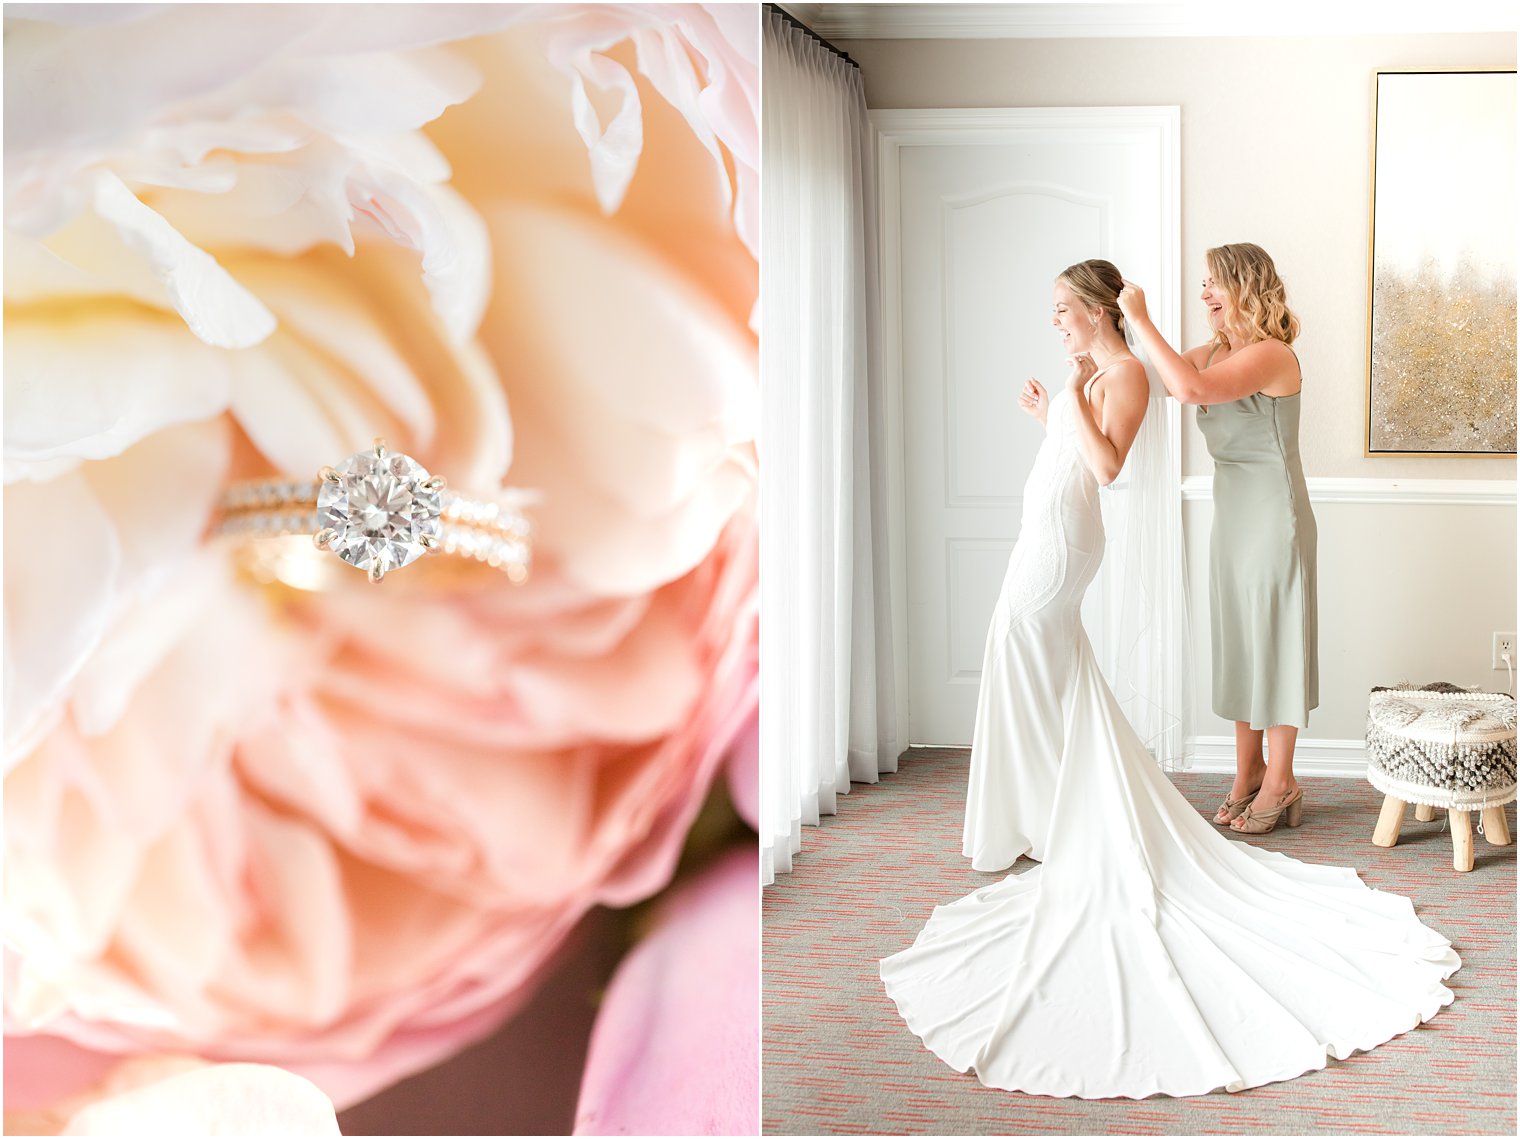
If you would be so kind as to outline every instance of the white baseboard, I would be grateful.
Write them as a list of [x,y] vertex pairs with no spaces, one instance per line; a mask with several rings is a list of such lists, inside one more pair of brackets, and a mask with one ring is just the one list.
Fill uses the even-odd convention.
[[[1295,775],[1346,778],[1365,778],[1367,762],[1364,739],[1316,739],[1300,738],[1295,747],[1293,765]],[[1194,758],[1188,770],[1203,773],[1233,774],[1235,770],[1235,742],[1233,737],[1215,736],[1198,736],[1195,742]]]
[[[1488,505],[1514,508],[1517,500],[1515,480],[1488,480],[1389,478],[1309,477],[1306,481],[1311,503],[1423,505]],[[1182,479],[1182,497],[1189,501],[1212,500],[1212,475],[1191,475]]]

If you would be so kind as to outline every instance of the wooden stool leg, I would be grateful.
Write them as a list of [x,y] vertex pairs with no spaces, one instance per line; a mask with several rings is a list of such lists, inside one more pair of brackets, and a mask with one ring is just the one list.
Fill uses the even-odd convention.
[[1389,793],[1385,798],[1375,828],[1372,840],[1374,844],[1384,847],[1392,847],[1397,843],[1403,820],[1405,803]]
[[1453,865],[1455,870],[1462,872],[1472,871],[1474,860],[1471,813],[1465,810],[1450,809],[1448,813],[1451,827],[1453,850]]
[[1495,845],[1508,845],[1511,841],[1511,837],[1508,827],[1505,806],[1500,806],[1483,808],[1482,819],[1484,835],[1488,843]]
[[1423,822],[1427,822],[1432,821],[1435,817],[1436,809],[1433,805],[1423,804],[1416,804],[1415,811],[1415,820]]

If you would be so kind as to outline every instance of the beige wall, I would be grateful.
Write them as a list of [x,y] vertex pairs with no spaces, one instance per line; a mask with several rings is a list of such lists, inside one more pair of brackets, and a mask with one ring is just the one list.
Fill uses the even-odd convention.
[[[1253,240],[1272,253],[1305,328],[1297,346],[1306,374],[1301,443],[1309,476],[1513,478],[1514,460],[1467,458],[1364,458],[1368,239],[1372,74],[1377,69],[1516,65],[1515,36],[1467,34],[1263,39],[907,40],[843,41],[838,45],[860,63],[871,108],[1178,105],[1182,116],[1182,254],[1186,301],[1203,273],[1203,250],[1223,242]],[[1184,304],[1183,337],[1190,347],[1208,339],[1201,304]],[[1200,435],[1187,431],[1184,472],[1204,475],[1211,469]]]
[[[1262,39],[1004,40],[846,41],[838,44],[861,64],[871,108],[1178,105],[1182,115],[1182,253],[1189,299],[1207,247],[1227,241],[1254,240],[1273,253],[1305,328],[1298,346],[1305,371],[1303,454],[1309,477],[1514,480],[1514,460],[1471,458],[1366,458],[1363,453],[1372,73],[1377,69],[1515,65],[1514,35],[1426,35]],[[1516,629],[1516,523],[1512,506],[1390,503],[1318,503],[1322,700],[1304,738],[1346,741],[1362,737],[1368,688],[1404,679],[1504,686],[1505,674],[1489,670],[1490,633]],[[1228,735],[1231,726],[1208,713],[1207,535],[1212,506],[1191,500],[1185,509],[1201,735]],[[1212,468],[1195,426],[1186,430],[1184,473],[1205,476]],[[1191,346],[1208,338],[1200,305],[1184,305],[1183,339]]]
[[[1432,505],[1394,503],[1317,503],[1319,578],[1320,707],[1312,715],[1304,739],[1359,740],[1364,733],[1368,693],[1373,686],[1441,680],[1503,692],[1510,678],[1491,669],[1491,633],[1515,630],[1515,580],[1516,518],[1513,507],[1494,505]],[[1211,714],[1208,591],[1208,537],[1213,508],[1209,501],[1191,501],[1184,508],[1194,651],[1197,730],[1200,736],[1231,736],[1234,726]]]

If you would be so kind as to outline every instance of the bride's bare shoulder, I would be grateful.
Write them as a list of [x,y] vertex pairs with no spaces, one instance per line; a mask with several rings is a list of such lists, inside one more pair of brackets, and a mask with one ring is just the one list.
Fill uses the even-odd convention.
[[1129,392],[1148,392],[1149,382],[1143,364],[1136,358],[1132,357],[1115,363],[1109,367],[1099,379],[1095,387],[1106,391],[1123,390]]

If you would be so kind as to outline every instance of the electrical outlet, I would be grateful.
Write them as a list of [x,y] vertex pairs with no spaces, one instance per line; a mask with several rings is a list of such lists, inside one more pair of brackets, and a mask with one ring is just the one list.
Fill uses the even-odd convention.
[[[1512,666],[1520,665],[1516,658],[1515,648],[1516,642],[1516,634],[1512,632],[1507,633],[1495,632],[1492,636],[1492,669],[1500,671],[1506,671]],[[1510,658],[1510,664],[1506,665],[1502,657],[1506,653]]]

